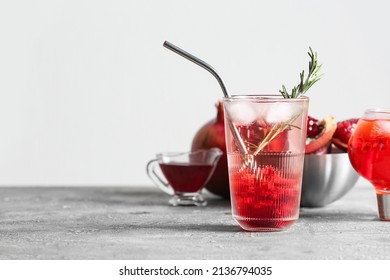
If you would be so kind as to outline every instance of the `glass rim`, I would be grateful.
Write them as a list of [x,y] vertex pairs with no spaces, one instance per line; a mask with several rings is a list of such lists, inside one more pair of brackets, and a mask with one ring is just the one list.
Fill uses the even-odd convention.
[[390,109],[376,108],[372,108],[365,110],[365,114],[390,114]]
[[274,101],[281,102],[299,102],[308,101],[310,97],[306,96],[300,96],[297,98],[285,98],[280,94],[248,94],[246,95],[240,94],[236,95],[234,95],[227,97],[223,97],[223,101],[229,101],[227,102],[236,101],[253,101],[272,102],[276,102]]
[[373,109],[368,109],[364,112],[363,119],[372,120],[389,120],[390,118],[390,109],[375,108]]
[[161,152],[156,154],[155,156],[158,160],[159,159],[163,157],[177,157],[186,155],[190,155],[202,153],[214,153],[222,155],[223,153],[221,149],[214,147],[213,148],[205,149],[199,149],[191,151],[177,152]]

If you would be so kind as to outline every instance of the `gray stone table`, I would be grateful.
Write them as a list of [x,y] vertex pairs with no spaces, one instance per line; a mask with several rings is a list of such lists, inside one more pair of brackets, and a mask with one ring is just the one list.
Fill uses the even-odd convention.
[[170,207],[167,203],[167,197],[153,187],[0,187],[0,259],[187,259],[272,259],[276,260],[289,259],[390,259],[390,223],[379,221],[377,215],[375,192],[369,185],[358,185],[340,200],[326,207],[313,209],[302,208],[299,221],[287,231],[274,233],[244,232],[236,225],[231,216],[230,203],[207,194],[209,205],[203,208],[191,207]]

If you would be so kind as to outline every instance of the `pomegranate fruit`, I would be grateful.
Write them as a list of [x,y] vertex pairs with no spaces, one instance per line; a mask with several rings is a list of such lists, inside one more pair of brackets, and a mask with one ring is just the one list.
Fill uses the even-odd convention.
[[350,119],[343,121],[337,123],[337,128],[333,136],[333,137],[332,141],[334,145],[341,149],[342,151],[347,152],[348,148],[348,142],[354,130],[359,119],[355,118],[351,119]]
[[306,143],[305,154],[323,154],[328,153],[329,149],[331,148],[332,138],[336,130],[337,126],[333,116],[329,116],[320,121],[308,116],[308,130],[307,134]]
[[321,123],[316,119],[310,116],[308,116],[307,121],[307,137],[311,139],[316,138],[322,131],[324,127],[322,123]]
[[224,119],[224,114],[223,105],[221,101],[216,104],[217,110],[217,115],[215,119],[211,120],[201,127],[195,135],[192,144],[191,150],[206,149],[216,147],[222,150],[223,154],[220,159],[212,176],[206,185],[205,188],[212,193],[224,198],[229,199],[230,197],[229,181],[227,161],[226,146],[225,138]]

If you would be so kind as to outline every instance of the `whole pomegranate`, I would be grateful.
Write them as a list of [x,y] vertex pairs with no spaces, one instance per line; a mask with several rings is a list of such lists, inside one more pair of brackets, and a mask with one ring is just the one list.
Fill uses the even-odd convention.
[[205,188],[209,191],[215,194],[224,198],[229,199],[230,197],[229,182],[227,162],[226,145],[225,139],[224,118],[224,114],[223,105],[221,101],[216,104],[217,110],[217,115],[215,119],[211,120],[201,127],[194,137],[192,144],[191,150],[206,149],[216,147],[222,150],[223,154],[218,163],[214,172],[212,176],[206,185]]

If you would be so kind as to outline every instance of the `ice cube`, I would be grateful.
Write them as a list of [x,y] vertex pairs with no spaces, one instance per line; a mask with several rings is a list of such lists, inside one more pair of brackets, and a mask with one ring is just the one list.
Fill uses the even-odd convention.
[[267,123],[277,123],[286,122],[288,121],[295,116],[299,114],[300,114],[301,109],[301,105],[297,103],[277,103],[279,104],[270,105],[266,118]]
[[236,103],[230,103],[227,109],[231,119],[232,119],[234,124],[238,125],[242,125],[249,124],[255,121],[257,117],[256,111],[252,104],[244,102],[240,102]]

